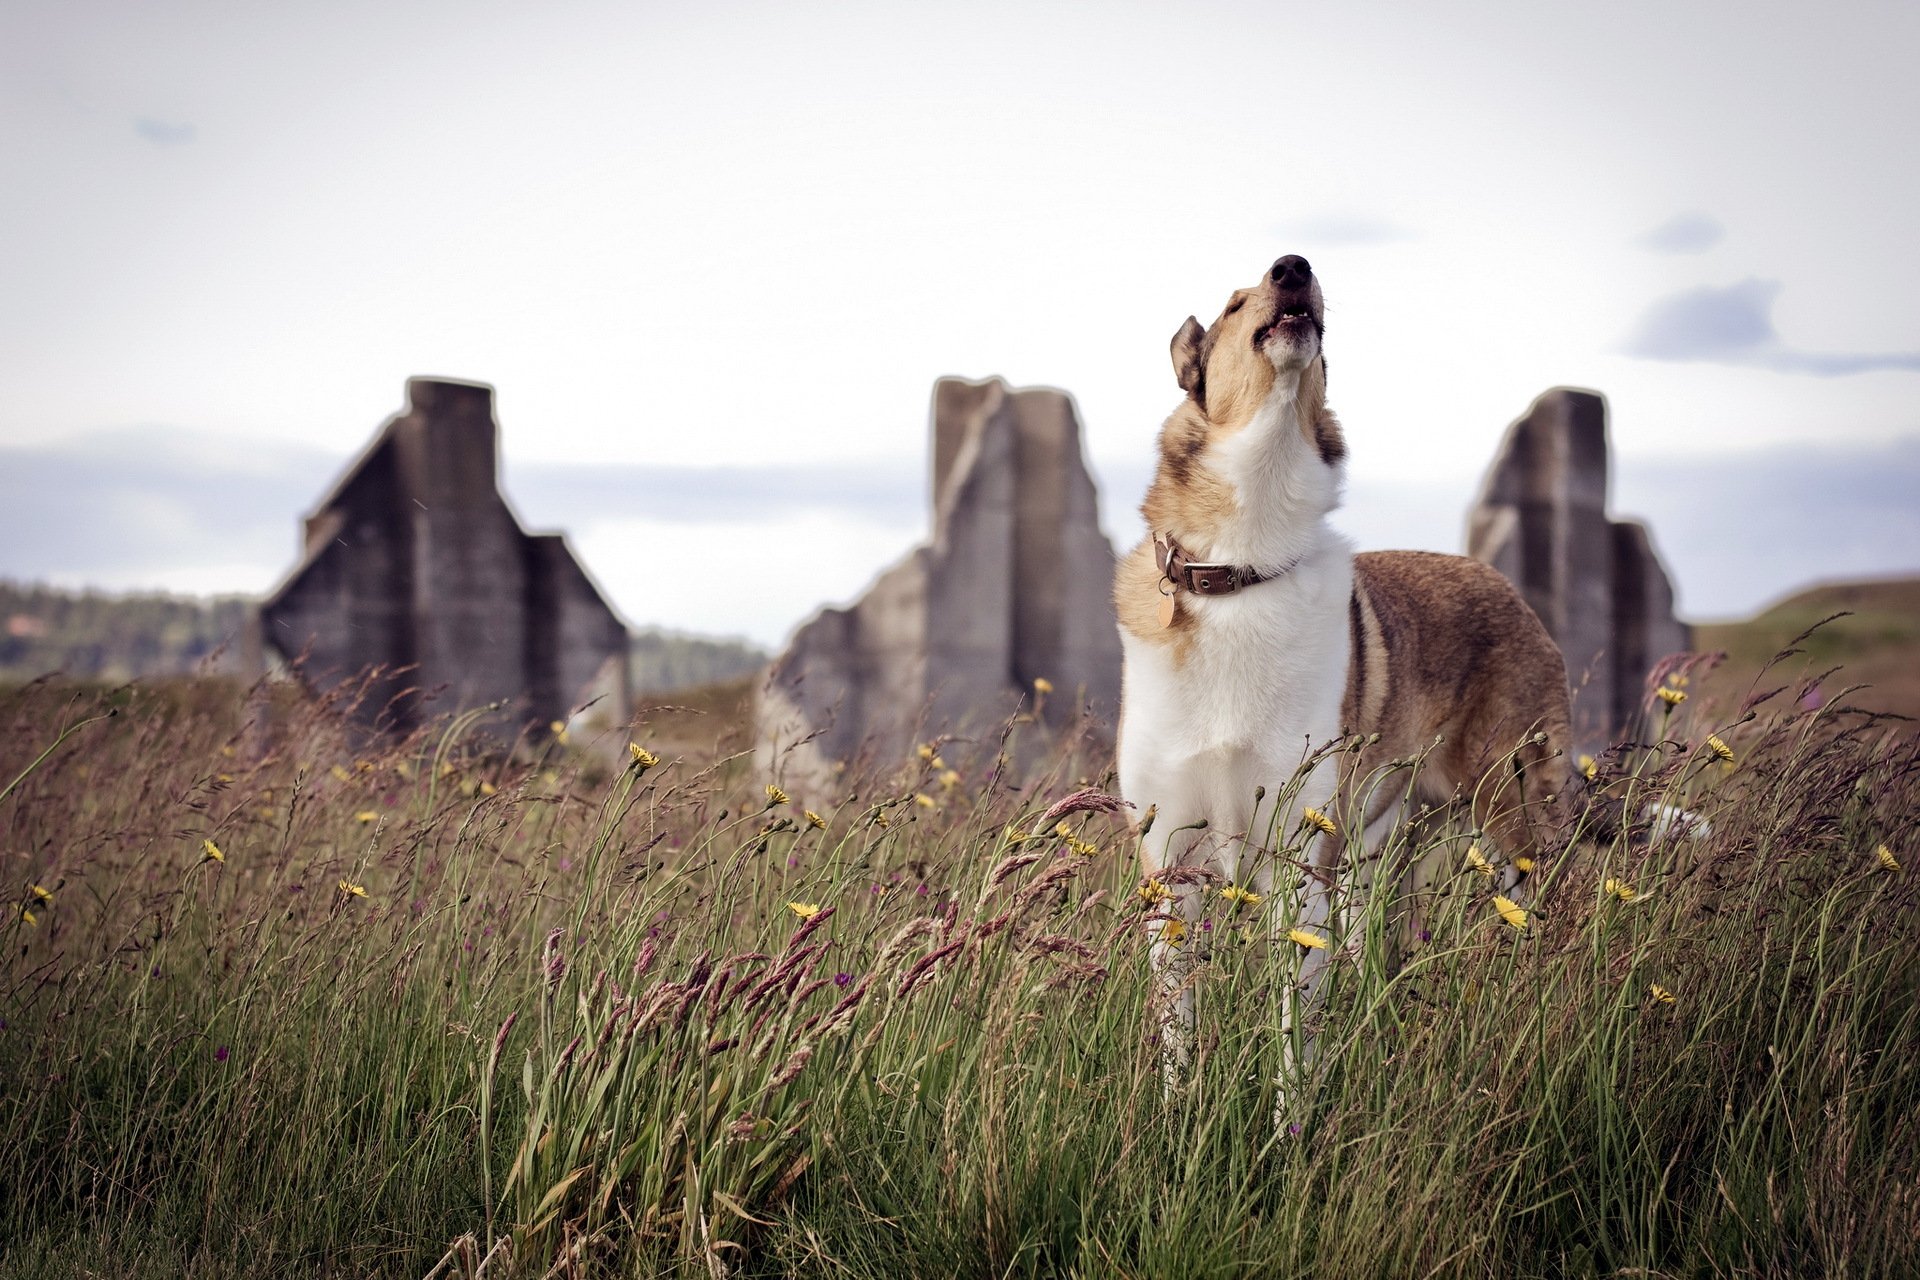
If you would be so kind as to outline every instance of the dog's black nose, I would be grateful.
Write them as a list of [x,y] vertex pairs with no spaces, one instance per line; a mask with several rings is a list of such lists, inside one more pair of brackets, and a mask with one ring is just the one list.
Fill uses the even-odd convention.
[[1273,282],[1284,288],[1302,288],[1310,281],[1312,273],[1310,264],[1306,259],[1298,255],[1286,255],[1276,261],[1270,271],[1270,277]]

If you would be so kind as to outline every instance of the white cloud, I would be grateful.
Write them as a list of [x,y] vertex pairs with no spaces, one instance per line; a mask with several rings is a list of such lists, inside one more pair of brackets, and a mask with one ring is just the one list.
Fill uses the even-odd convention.
[[1726,229],[1720,221],[1704,213],[1688,212],[1679,214],[1638,237],[1634,243],[1650,251],[1667,254],[1698,254],[1718,244],[1725,238]]
[[1751,278],[1725,287],[1705,286],[1662,298],[1650,307],[1624,345],[1625,353],[1648,359],[1675,361],[1702,361],[1754,366],[1779,372],[1811,374],[1828,377],[1887,370],[1920,371],[1920,351],[1871,354],[1806,352],[1782,343],[1772,321],[1772,306],[1784,287],[1777,281]]

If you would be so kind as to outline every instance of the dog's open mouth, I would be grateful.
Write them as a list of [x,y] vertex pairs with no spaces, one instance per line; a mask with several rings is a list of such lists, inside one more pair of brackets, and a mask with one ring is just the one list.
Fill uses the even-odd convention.
[[1318,331],[1318,324],[1305,300],[1286,304],[1270,322],[1256,330],[1253,346],[1260,350],[1275,333],[1283,333],[1291,338],[1297,337],[1307,330]]

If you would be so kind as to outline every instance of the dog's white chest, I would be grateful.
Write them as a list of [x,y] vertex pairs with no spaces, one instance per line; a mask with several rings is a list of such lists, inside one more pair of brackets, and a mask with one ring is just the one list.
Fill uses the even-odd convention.
[[1120,782],[1126,798],[1141,808],[1158,803],[1163,810],[1203,816],[1250,802],[1256,785],[1276,793],[1310,752],[1337,736],[1349,657],[1348,603],[1352,587],[1351,557],[1343,546],[1310,558],[1282,580],[1257,585],[1225,598],[1182,601],[1197,614],[1182,661],[1173,647],[1123,635],[1125,716],[1120,745]]

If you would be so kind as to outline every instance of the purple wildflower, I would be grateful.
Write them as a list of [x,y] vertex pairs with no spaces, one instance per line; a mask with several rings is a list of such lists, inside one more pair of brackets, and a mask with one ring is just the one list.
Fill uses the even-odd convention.
[[853,975],[846,972],[836,973],[833,980],[836,986],[844,988],[853,981]]
[[217,1047],[214,1056],[216,1061],[223,1063],[229,1058],[229,1047],[223,1044]]

